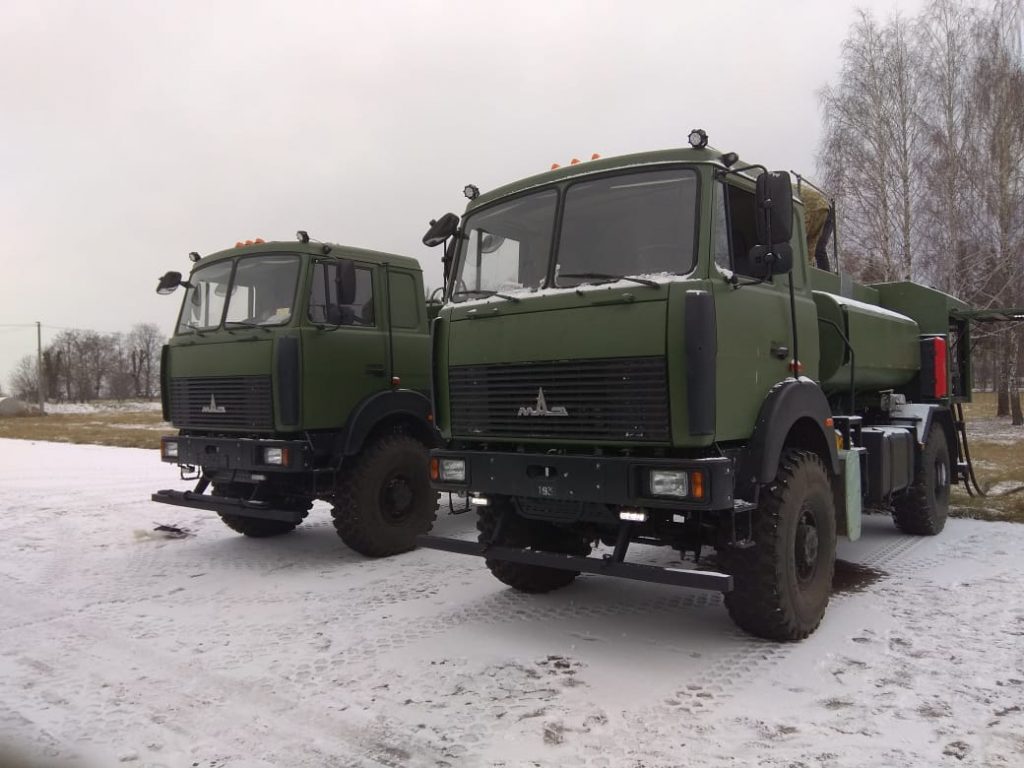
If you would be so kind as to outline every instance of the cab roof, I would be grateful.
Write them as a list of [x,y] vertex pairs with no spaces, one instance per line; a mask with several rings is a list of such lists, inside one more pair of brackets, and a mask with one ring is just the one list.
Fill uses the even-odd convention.
[[[573,178],[601,172],[662,164],[695,163],[710,163],[722,168],[727,168],[722,159],[725,153],[710,147],[699,149],[688,147],[651,151],[583,161],[573,164],[568,164],[561,167],[518,180],[481,194],[466,207],[467,214],[476,208],[504,197],[533,188]],[[737,158],[730,166],[734,168],[742,167],[745,163]]]
[[420,262],[410,257],[333,243],[307,242],[293,241],[271,241],[241,245],[215,252],[201,258],[196,266],[243,255],[249,255],[265,253],[284,253],[307,254],[315,256],[331,258],[344,258],[377,264],[386,264],[410,270],[421,271]]

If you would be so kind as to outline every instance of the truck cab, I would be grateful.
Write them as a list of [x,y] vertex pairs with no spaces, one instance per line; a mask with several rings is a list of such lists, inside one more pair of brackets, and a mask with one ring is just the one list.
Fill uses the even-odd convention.
[[[435,440],[428,394],[430,389],[428,313],[419,264],[412,258],[334,244],[313,242],[302,232],[297,242],[249,241],[202,258],[193,255],[194,266],[186,281],[175,271],[162,277],[158,292],[186,289],[174,333],[163,351],[161,370],[163,414],[180,433],[162,440],[161,457],[198,481],[195,492],[160,491],[154,501],[216,511],[231,528],[253,537],[288,532],[304,518],[315,498],[334,503],[336,526],[348,543],[370,554],[387,554],[412,547],[412,536],[429,528],[436,500],[426,481],[426,450]],[[373,460],[386,487],[377,502],[369,490],[354,500],[350,486],[358,466],[382,451],[390,456]],[[376,532],[350,530],[352,517],[375,520]]]

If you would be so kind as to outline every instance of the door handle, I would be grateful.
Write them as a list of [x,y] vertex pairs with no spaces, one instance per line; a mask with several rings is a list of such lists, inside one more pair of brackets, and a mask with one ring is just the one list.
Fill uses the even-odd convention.
[[365,369],[365,371],[367,374],[379,376],[384,376],[386,372],[384,364],[368,364]]

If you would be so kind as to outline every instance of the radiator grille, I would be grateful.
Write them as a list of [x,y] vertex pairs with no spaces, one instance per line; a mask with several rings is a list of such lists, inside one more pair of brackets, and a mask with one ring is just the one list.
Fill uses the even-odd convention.
[[170,413],[172,425],[179,428],[230,429],[253,429],[272,430],[274,426],[273,415],[271,380],[269,376],[247,376],[243,377],[212,377],[172,378],[170,382]]
[[643,357],[539,362],[514,364],[455,366],[448,371],[453,435],[465,437],[503,437],[662,442],[669,441],[669,416],[665,362],[662,357]]

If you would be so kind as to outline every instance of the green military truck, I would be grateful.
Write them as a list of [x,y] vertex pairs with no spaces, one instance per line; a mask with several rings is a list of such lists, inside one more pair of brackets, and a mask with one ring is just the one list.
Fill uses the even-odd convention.
[[431,305],[425,302],[421,270],[415,259],[311,240],[303,231],[295,242],[248,241],[202,258],[191,253],[194,266],[186,281],[179,272],[167,272],[157,285],[159,294],[186,287],[176,331],[163,350],[161,373],[163,415],[180,433],[161,439],[161,460],[181,466],[182,477],[198,481],[193,491],[162,490],[152,495],[153,501],[216,512],[230,528],[247,536],[264,537],[291,532],[306,516],[316,498],[332,503],[336,531],[349,547],[368,556],[384,556],[412,549],[416,536],[429,530],[435,517],[437,496],[428,481],[427,450],[437,442],[430,409],[429,331]]
[[[970,399],[969,313],[962,301],[911,282],[859,285],[837,269],[834,237],[805,231],[804,206],[789,177],[708,148],[703,131],[692,132],[690,147],[575,163],[481,194],[470,185],[464,218],[449,214],[432,223],[424,244],[445,244],[447,300],[433,326],[434,412],[446,445],[430,453],[434,489],[465,493],[478,512],[479,542],[421,536],[423,546],[483,557],[495,577],[521,591],[542,592],[566,586],[581,572],[722,591],[733,621],[753,635],[784,641],[803,639],[819,625],[829,600],[838,536],[859,538],[862,507],[888,509],[901,531],[935,535],[945,526],[951,484],[967,477],[960,403]],[[670,546],[699,565],[681,569],[626,562],[631,543]],[[610,549],[601,557],[589,556],[598,542]]]

